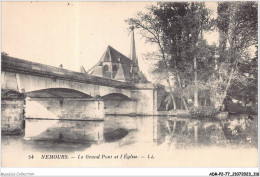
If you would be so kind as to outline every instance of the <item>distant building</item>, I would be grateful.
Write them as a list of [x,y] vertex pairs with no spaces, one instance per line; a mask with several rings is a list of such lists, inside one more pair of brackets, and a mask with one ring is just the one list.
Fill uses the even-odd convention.
[[98,63],[89,70],[86,72],[89,74],[106,78],[114,79],[115,80],[127,82],[144,83],[148,82],[144,75],[142,73],[139,69],[138,62],[138,60],[136,56],[135,41],[134,36],[134,29],[132,26],[131,31],[131,45],[130,58],[127,57],[109,45]]

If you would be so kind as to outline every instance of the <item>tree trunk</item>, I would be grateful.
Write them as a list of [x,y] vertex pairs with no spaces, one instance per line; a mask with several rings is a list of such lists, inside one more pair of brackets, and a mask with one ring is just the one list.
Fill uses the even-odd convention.
[[[224,101],[227,95],[227,92],[231,84],[231,80],[233,79],[233,75],[235,72],[237,68],[238,60],[234,61],[237,62],[235,64],[235,68],[233,68],[230,75],[229,76],[228,82],[226,87],[222,98],[220,104],[219,110],[221,111],[223,111],[224,107]],[[221,110],[220,109],[221,107]]]
[[198,97],[198,89],[197,74],[197,60],[195,55],[194,57],[194,83],[195,87],[194,94],[194,106],[197,107],[199,106]]
[[175,99],[173,94],[173,90],[170,82],[170,77],[169,73],[170,71],[168,67],[165,55],[164,50],[161,45],[159,38],[158,36],[157,40],[158,38],[158,45],[161,51],[164,65],[165,65],[165,68],[167,71],[166,70],[167,74],[167,81],[170,91],[170,92],[172,99],[173,105],[173,109],[176,110],[177,108]]
[[170,94],[172,99],[173,105],[173,109],[176,110],[177,108],[175,98],[173,94],[173,90],[170,83],[169,79],[167,79],[167,82],[170,90]]
[[[188,110],[188,107],[185,100],[181,94],[181,102],[182,100],[185,108],[185,110]],[[177,73],[177,78],[179,85],[180,88],[182,88],[180,78],[178,74]]]
[[207,105],[207,98],[205,98],[204,103],[205,108]]

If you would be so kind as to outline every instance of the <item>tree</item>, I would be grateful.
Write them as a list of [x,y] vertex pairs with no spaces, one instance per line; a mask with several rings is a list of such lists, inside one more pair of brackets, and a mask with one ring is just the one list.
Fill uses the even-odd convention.
[[161,26],[158,19],[154,14],[154,12],[156,8],[155,6],[151,6],[147,9],[151,12],[146,14],[141,12],[138,13],[136,18],[131,18],[125,21],[130,25],[133,26],[138,29],[140,29],[140,32],[145,39],[148,43],[156,44],[158,48],[159,53],[157,55],[162,62],[160,63],[164,64],[162,66],[165,71],[166,79],[170,92],[170,93],[174,107],[175,110],[177,108],[175,98],[173,94],[173,87],[171,81],[171,75],[169,66],[168,62],[169,58],[165,52],[165,47],[163,41],[163,36],[164,34],[162,33]]
[[[254,94],[257,89],[256,85],[257,81],[257,56],[253,60],[248,49],[253,46],[257,48],[257,2],[218,2],[218,16],[216,20],[210,19],[210,11],[206,8],[205,3],[192,2],[190,3],[183,2],[173,3],[168,2],[166,3],[158,3],[157,6],[150,6],[147,13],[140,12],[135,18],[131,18],[127,20],[128,24],[139,28],[142,35],[148,43],[157,44],[158,50],[151,53],[147,54],[147,58],[158,60],[152,73],[158,76],[159,79],[166,79],[170,92],[170,100],[167,96],[167,102],[173,101],[174,109],[176,109],[176,103],[175,98],[180,98],[187,110],[188,107],[186,103],[187,99],[193,98],[194,107],[199,106],[199,100],[205,100],[202,104],[207,105],[208,100],[218,109],[224,108],[224,100],[233,97],[237,97],[246,101],[255,100],[254,95],[247,90],[252,90]],[[205,32],[214,29],[214,26],[220,34],[219,41],[219,46],[215,45],[208,45],[203,36]],[[248,73],[249,69],[253,71]]]
[[[205,46],[205,42],[203,39],[203,34],[204,30],[208,30],[212,26],[211,22],[209,18],[209,12],[206,8],[204,3],[168,3],[158,3],[158,6],[151,8],[150,14],[154,15],[156,20],[157,28],[159,27],[161,34],[161,45],[163,46],[164,52],[167,57],[166,63],[168,67],[167,72],[171,74],[175,79],[173,86],[175,91],[179,91],[181,100],[182,100],[185,107],[187,109],[187,105],[185,100],[182,86],[189,84],[194,85],[193,90],[194,106],[198,106],[199,89],[199,85],[198,70],[199,70],[198,66],[205,57],[198,58],[201,53],[206,53],[202,51],[208,48]],[[162,62],[159,61],[156,68],[153,73],[163,72],[161,73],[164,74],[162,66]]]
[[194,84],[194,106],[197,107],[199,106],[199,97],[198,92],[199,94],[198,71],[198,55],[201,50],[199,49],[204,49],[205,44],[203,47],[200,46],[204,44],[203,35],[204,31],[209,29],[211,24],[210,22],[209,13],[205,6],[205,3],[197,3],[191,2],[189,10],[187,16],[187,27],[186,25],[188,35],[190,36],[188,45],[191,50],[188,53],[193,60],[193,64],[194,80],[193,78]]
[[248,48],[257,45],[257,2],[220,2],[218,5],[218,14],[217,25],[220,35],[219,56],[216,65],[217,70],[215,80],[214,78],[214,83],[211,84],[212,88],[210,89],[214,90],[213,95],[217,91],[220,95],[215,96],[214,100],[215,104],[215,107],[224,108],[223,104],[225,99],[229,93],[232,84],[236,84],[244,82],[245,77],[241,77],[243,73],[243,67],[251,60],[248,56]]

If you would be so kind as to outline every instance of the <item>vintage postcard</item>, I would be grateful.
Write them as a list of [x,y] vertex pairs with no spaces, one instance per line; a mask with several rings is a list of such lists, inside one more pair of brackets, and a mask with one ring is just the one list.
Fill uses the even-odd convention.
[[[179,2],[43,2],[2,2],[1,95],[1,162],[3,167],[258,167],[258,11],[257,1]],[[251,176],[257,176],[259,172],[252,172]]]

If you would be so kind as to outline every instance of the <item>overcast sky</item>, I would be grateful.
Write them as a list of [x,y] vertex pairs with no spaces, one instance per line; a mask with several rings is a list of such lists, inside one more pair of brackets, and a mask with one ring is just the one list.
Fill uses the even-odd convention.
[[[124,20],[135,16],[138,11],[142,11],[146,5],[151,4],[151,2],[61,2],[2,2],[2,50],[11,56],[58,67],[61,63],[67,69],[77,71],[79,66],[83,65],[87,70],[98,62],[108,45],[110,45],[127,56],[129,56],[130,48],[130,35],[128,36],[129,31],[127,30],[128,26]],[[154,48],[147,44],[146,45],[137,32],[135,34],[137,54],[141,70],[147,73],[149,66],[143,59],[141,55]],[[208,3],[208,6],[214,9],[216,4]]]

